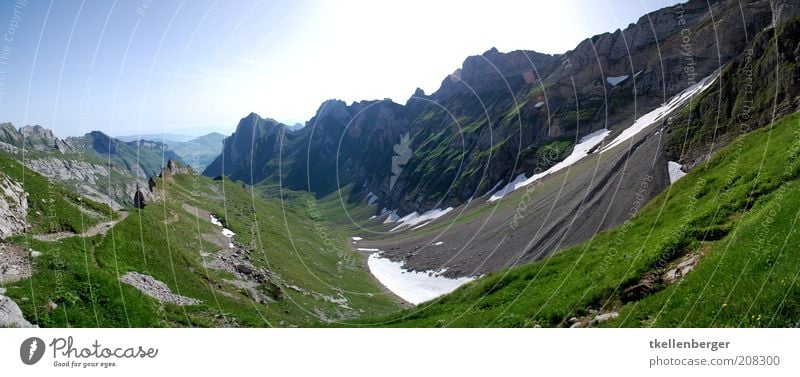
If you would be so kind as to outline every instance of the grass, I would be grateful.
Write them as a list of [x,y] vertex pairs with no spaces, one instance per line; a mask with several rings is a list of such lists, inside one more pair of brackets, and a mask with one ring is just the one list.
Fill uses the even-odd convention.
[[[73,192],[57,184],[53,184],[50,180],[18,163],[14,158],[0,151],[0,171],[14,180],[20,183],[28,194],[28,221],[31,226],[28,233],[51,233],[65,231],[79,233],[98,223],[109,216],[113,216],[113,212],[110,207],[79,196]],[[86,213],[81,213],[80,208],[84,209]]]
[[[800,318],[800,292],[797,220],[800,209],[800,160],[800,115],[794,114],[768,127],[739,138],[706,164],[694,170],[644,207],[631,220],[616,228],[599,234],[589,241],[562,251],[544,260],[497,272],[475,281],[440,299],[394,314],[358,320],[372,325],[405,327],[564,326],[568,318],[584,316],[591,310],[618,311],[620,316],[604,326],[653,326],[724,327],[794,326]],[[698,254],[702,259],[696,268],[676,283],[658,285],[642,299],[623,303],[622,292],[649,273],[660,274],[672,267],[680,257]]]
[[[282,202],[276,199],[261,199],[242,184],[225,179],[216,181],[196,175],[177,175],[172,182],[157,182],[166,192],[166,200],[151,202],[141,211],[135,210],[107,234],[86,239],[75,237],[56,242],[29,241],[29,246],[43,254],[35,260],[35,271],[32,278],[6,286],[8,295],[18,303],[27,319],[44,327],[130,327],[299,326],[319,325],[321,316],[334,320],[364,314],[377,315],[396,310],[397,304],[383,294],[371,278],[364,264],[363,257],[352,251],[344,234],[313,218],[313,202],[302,201]],[[235,240],[251,250],[252,265],[271,271],[270,279],[256,288],[272,297],[265,305],[251,300],[249,293],[231,282],[232,273],[206,269],[200,257],[200,252],[214,252],[219,249],[209,238],[220,234],[220,229],[204,218],[199,218],[185,209],[184,203],[216,214],[236,235]],[[203,304],[183,307],[161,303],[118,281],[118,277],[129,271],[141,272],[163,282],[175,293],[201,300]],[[345,309],[335,301],[343,297],[347,299]],[[14,237],[10,242],[25,243],[25,237]],[[47,309],[50,301],[58,305],[55,310]]]

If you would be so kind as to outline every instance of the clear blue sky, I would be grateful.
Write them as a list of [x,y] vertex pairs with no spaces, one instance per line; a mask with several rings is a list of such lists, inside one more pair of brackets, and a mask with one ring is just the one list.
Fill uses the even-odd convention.
[[565,52],[590,35],[622,28],[650,11],[674,4],[678,0],[484,1],[405,1],[137,0],[2,0],[0,8],[0,119],[17,125],[38,124],[53,129],[58,136],[78,135],[96,129],[115,135],[168,132],[199,135],[210,131],[231,132],[239,119],[252,111],[288,123],[308,121],[323,100],[335,98],[351,101],[389,97],[402,104],[418,86],[431,94],[446,75],[460,66],[466,56],[479,54],[495,46],[501,51],[527,49],[550,53]]

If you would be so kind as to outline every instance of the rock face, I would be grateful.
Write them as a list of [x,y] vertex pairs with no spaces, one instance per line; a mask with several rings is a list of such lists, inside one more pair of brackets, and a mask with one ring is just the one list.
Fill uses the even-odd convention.
[[[468,57],[460,68],[443,80],[439,90],[429,95],[418,89],[403,106],[388,100],[357,102],[349,105],[337,100],[326,101],[304,128],[293,132],[283,124],[251,114],[241,120],[235,133],[224,140],[223,153],[203,173],[211,177],[223,175],[252,184],[265,180],[324,196],[350,184],[353,188],[348,201],[362,200],[371,192],[376,198],[375,213],[382,208],[397,209],[400,215],[440,207],[455,206],[486,193],[499,181],[507,183],[523,172],[529,177],[536,168],[545,169],[559,160],[541,153],[547,146],[561,142],[573,143],[580,138],[603,127],[617,132],[631,125],[636,117],[653,110],[669,98],[706,77],[742,53],[754,36],[772,25],[778,8],[782,20],[800,14],[795,1],[690,1],[650,13],[624,29],[593,36],[563,54],[550,55],[529,51],[499,52],[495,47],[480,55]],[[407,133],[412,138],[407,146],[412,155],[400,170],[392,165],[393,149]]]
[[10,123],[4,123],[0,125],[0,141],[13,146],[26,148],[27,150],[45,152],[54,150],[63,154],[77,152],[77,150],[72,144],[65,140],[55,137],[52,131],[39,125],[28,125],[23,127],[18,130]]
[[34,159],[25,161],[25,165],[31,169],[47,177],[56,179],[60,181],[80,181],[92,185],[100,183],[106,184],[101,181],[109,175],[109,170],[107,167],[84,161],[76,160],[62,159],[54,157],[44,157],[46,158]]
[[19,183],[0,173],[0,192],[3,197],[0,201],[0,239],[24,232],[28,228],[27,217],[28,201],[27,194]]
[[[126,143],[106,135],[98,131],[93,131],[81,137],[71,137],[65,140],[55,137],[51,131],[40,126],[26,126],[18,130],[9,123],[0,124],[0,149],[12,154],[17,154],[20,148],[39,151],[34,159],[26,158],[23,162],[27,167],[49,178],[59,181],[79,194],[100,203],[106,204],[117,210],[134,203],[138,186],[151,188],[140,192],[147,201],[158,199],[157,193],[148,183],[148,178],[156,175],[162,170],[164,158],[168,158],[175,167],[180,158],[163,143],[151,141],[134,141]],[[175,168],[183,172],[184,167]]]
[[129,272],[119,278],[121,282],[131,285],[143,293],[161,302],[166,302],[178,305],[196,305],[201,303],[201,301],[172,293],[169,287],[165,284],[148,275],[144,275],[136,272]]
[[24,318],[22,312],[14,301],[7,297],[0,295],[0,328],[5,327],[12,327],[25,328],[38,327],[33,325]]

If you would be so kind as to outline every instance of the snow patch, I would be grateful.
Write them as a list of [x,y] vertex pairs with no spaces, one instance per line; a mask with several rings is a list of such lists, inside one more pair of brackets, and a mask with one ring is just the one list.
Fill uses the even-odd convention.
[[359,237],[355,236],[357,237],[352,237],[350,238],[354,241],[360,241],[364,238]]
[[541,101],[537,102],[534,106],[535,108],[539,108],[543,106],[545,103],[544,101]]
[[[411,226],[415,229],[425,225],[438,218],[445,215],[454,209],[453,207],[449,207],[445,209],[436,208],[436,209],[430,210],[422,214],[415,211],[397,220],[400,224],[389,231],[394,231]],[[416,226],[416,225],[421,224],[423,225]]]
[[397,210],[392,210],[389,214],[389,216],[384,220],[383,224],[393,223],[399,220],[399,215],[397,214]]
[[688,173],[681,171],[682,165],[676,162],[672,161],[668,161],[668,171],[671,184],[675,182],[683,177]]
[[380,252],[380,250],[379,249],[371,248],[358,248],[356,249],[360,251],[373,252]]
[[439,241],[435,243],[434,242],[434,246],[438,246],[444,244],[444,242],[443,241]]
[[462,277],[453,279],[441,276],[444,270],[419,272],[403,269],[403,262],[395,262],[387,258],[383,258],[377,253],[369,255],[368,264],[371,273],[387,288],[398,296],[411,303],[417,305],[453,291],[462,285],[475,279],[472,277]]
[[630,76],[626,75],[623,75],[621,76],[617,76],[607,77],[606,80],[611,86],[615,86],[624,81]]
[[213,215],[210,215],[211,220],[212,224],[219,226],[223,226],[223,225],[220,220]]
[[378,201],[379,197],[371,192],[369,192],[367,196],[368,205],[371,205]]
[[696,94],[700,93],[712,84],[717,78],[719,71],[717,71],[671,98],[667,103],[644,115],[635,120],[634,124],[626,129],[611,142],[606,145],[602,148],[601,153],[610,149],[632,138],[654,123],[684,104]]
[[503,182],[503,180],[500,180],[489,190],[483,196],[493,194],[500,186]]
[[602,143],[610,131],[605,129],[601,129],[591,133],[581,138],[580,142],[574,146],[572,153],[563,160],[543,172],[536,174],[527,179],[525,174],[521,174],[502,189],[497,192],[490,197],[488,201],[495,201],[500,199],[509,193],[520,188],[528,185],[550,174],[554,173],[570,166],[588,155],[590,151]]
[[[223,228],[222,231],[222,235],[228,238],[231,238],[236,234],[233,232],[229,229],[224,227],[221,221],[213,215],[210,215],[211,220],[212,224],[216,225]],[[229,240],[229,248],[233,249],[236,246],[231,242]]]

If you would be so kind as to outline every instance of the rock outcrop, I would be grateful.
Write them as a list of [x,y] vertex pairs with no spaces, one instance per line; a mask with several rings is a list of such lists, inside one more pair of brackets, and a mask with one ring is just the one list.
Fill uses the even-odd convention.
[[203,301],[175,294],[171,290],[166,284],[153,278],[152,276],[141,274],[137,272],[129,272],[118,278],[122,282],[131,285],[146,295],[151,297],[161,302],[171,303],[177,305],[197,305]]
[[24,232],[28,226],[27,220],[28,200],[28,195],[19,183],[0,173],[0,193],[4,197],[0,201],[0,239]]
[[0,295],[0,328],[6,327],[25,328],[38,327],[33,325],[24,318],[20,309],[16,303],[8,297]]

